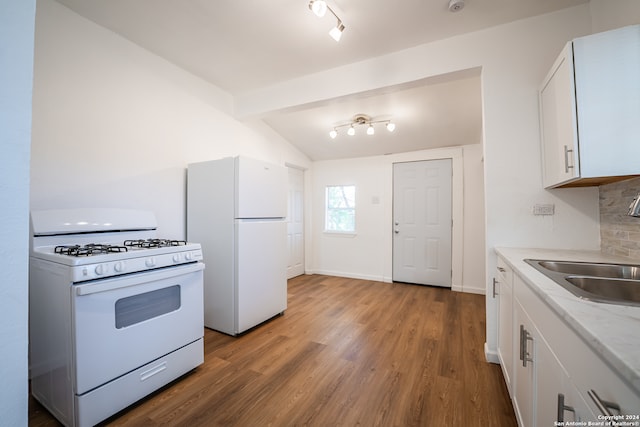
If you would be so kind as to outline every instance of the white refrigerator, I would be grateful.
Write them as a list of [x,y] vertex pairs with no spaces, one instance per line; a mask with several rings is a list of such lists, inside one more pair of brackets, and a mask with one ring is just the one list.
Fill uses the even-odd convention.
[[187,175],[187,241],[201,243],[206,268],[204,274],[204,322],[206,327],[231,335],[240,334],[285,311],[287,304],[287,282],[286,278],[287,248],[286,224],[288,175],[287,168],[240,156],[189,164]]

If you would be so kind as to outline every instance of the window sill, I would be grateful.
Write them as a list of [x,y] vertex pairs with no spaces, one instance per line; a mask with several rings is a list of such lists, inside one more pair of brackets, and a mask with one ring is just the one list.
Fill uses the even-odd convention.
[[357,235],[355,231],[351,232],[352,231],[341,231],[325,230],[324,229],[323,234],[330,236],[341,237],[354,237]]

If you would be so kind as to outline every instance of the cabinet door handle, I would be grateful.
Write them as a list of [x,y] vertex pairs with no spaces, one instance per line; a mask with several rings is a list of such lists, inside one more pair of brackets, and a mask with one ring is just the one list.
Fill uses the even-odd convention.
[[506,272],[506,269],[502,267],[499,267],[498,265],[497,270],[502,273]]
[[527,362],[533,362],[533,357],[532,359],[531,354],[528,350],[528,346],[526,342],[531,341],[533,342],[533,338],[529,332],[524,328],[524,325],[520,324],[520,359],[523,363],[523,367],[527,367]]
[[567,411],[571,412],[575,414],[575,410],[573,407],[565,405],[564,401],[566,399],[565,398],[564,394],[560,393],[558,394],[557,409],[557,421],[560,422],[564,422],[564,412]]
[[519,360],[522,361],[523,361],[524,357],[524,346],[523,348],[524,340],[523,336],[524,334],[524,325],[521,324],[520,327],[519,346]]
[[573,153],[574,150],[569,148],[567,145],[564,145],[564,151],[565,169],[565,173],[569,173],[569,169],[573,169],[574,167],[573,165],[569,165],[569,153]]
[[496,289],[496,283],[500,283],[494,278],[493,279],[492,292],[492,296],[495,300],[497,294]]
[[613,402],[605,401],[601,399],[595,391],[592,389],[588,391],[588,394],[591,398],[602,414],[603,415],[611,416],[614,415],[611,411],[611,409],[615,410],[619,413],[622,411],[619,405]]

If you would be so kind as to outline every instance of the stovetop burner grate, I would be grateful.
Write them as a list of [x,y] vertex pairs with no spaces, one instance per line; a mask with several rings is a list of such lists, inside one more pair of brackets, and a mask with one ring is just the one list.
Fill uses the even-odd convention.
[[125,240],[122,245],[112,244],[100,244],[92,243],[83,245],[75,244],[54,246],[54,253],[64,255],[76,257],[81,257],[104,254],[127,252],[129,248],[148,249],[183,246],[188,242],[181,240],[177,240],[150,238],[150,239]]
[[111,245],[105,244],[87,244],[82,246],[78,245],[63,245],[54,247],[54,252],[60,254],[79,257],[110,253],[127,252],[128,248],[124,246]]
[[137,240],[124,240],[124,246],[132,247],[147,248],[169,247],[178,246],[182,246],[187,244],[187,242],[182,240],[156,239],[141,239]]

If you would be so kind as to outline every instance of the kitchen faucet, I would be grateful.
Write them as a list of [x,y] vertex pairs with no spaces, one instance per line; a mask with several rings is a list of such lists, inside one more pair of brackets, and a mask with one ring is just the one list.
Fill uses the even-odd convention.
[[638,193],[630,205],[629,208],[627,215],[635,217],[640,217],[640,193]]

